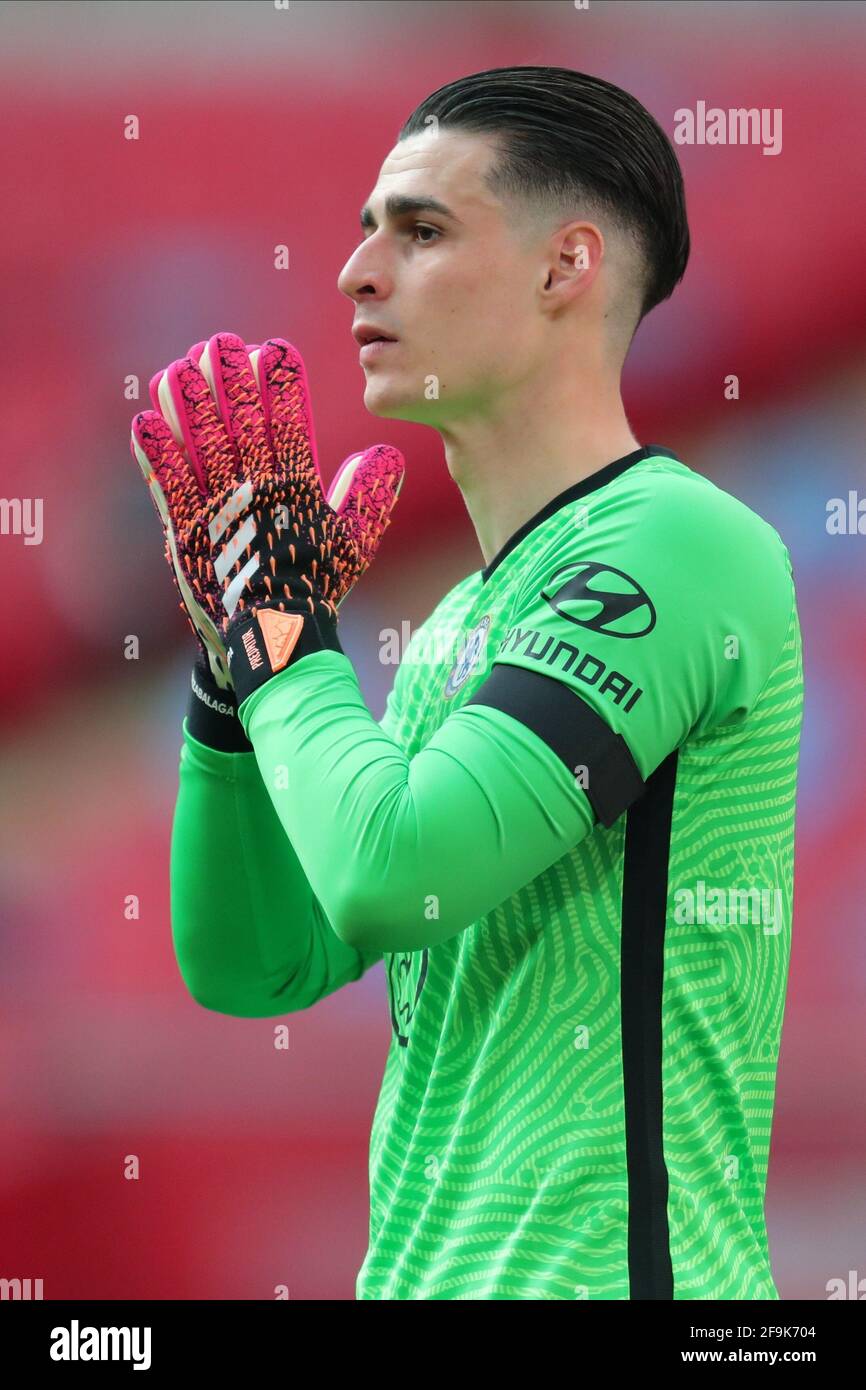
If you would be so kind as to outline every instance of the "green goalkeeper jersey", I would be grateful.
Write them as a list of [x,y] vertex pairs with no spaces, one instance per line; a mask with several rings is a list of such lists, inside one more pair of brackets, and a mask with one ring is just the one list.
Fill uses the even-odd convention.
[[[517,531],[486,567],[457,584],[413,637],[399,667],[380,727],[371,719],[346,656],[328,651],[305,658],[252,695],[240,709],[265,792],[253,790],[252,755],[208,754],[186,735],[187,798],[199,764],[234,758],[234,782],[269,800],[270,829],[288,837],[298,878],[309,884],[311,934],[295,1007],[303,1007],[383,958],[392,1033],[371,1136],[369,1245],[355,1288],[359,1299],[778,1299],[768,1253],[764,1199],[791,935],[796,776],[802,705],[801,643],[789,554],[776,532],[755,513],[665,450],[648,446],[614,462],[557,496]],[[184,923],[175,921],[180,960]]]

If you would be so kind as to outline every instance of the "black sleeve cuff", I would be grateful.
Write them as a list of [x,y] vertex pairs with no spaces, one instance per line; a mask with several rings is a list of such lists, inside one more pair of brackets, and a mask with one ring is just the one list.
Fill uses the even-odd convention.
[[625,740],[611,729],[600,715],[570,687],[546,674],[503,663],[494,663],[490,675],[465,704],[477,703],[500,709],[530,728],[557,754],[572,774],[578,766],[587,768],[585,792],[600,822],[608,829],[643,791],[645,784]]
[[219,751],[233,753],[254,753],[253,746],[246,736],[242,725],[237,716],[237,701],[233,690],[223,690],[216,683],[206,663],[200,658],[193,669],[187,711],[187,725],[190,735],[204,745]]

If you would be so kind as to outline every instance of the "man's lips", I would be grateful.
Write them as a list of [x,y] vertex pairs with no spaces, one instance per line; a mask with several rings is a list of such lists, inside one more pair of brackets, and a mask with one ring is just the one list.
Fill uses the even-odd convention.
[[367,342],[361,347],[359,354],[359,360],[364,363],[383,354],[400,345],[397,340],[390,340],[382,338],[377,339]]
[[353,326],[353,335],[361,347],[378,340],[396,341],[395,336],[375,325],[364,322],[359,322]]

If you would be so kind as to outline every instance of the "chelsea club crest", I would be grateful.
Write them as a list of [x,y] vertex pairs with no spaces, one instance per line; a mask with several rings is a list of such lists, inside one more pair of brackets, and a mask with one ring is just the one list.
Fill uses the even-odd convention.
[[445,684],[444,691],[445,698],[451,698],[466,682],[485,654],[487,634],[490,624],[490,615],[485,615],[464,641]]

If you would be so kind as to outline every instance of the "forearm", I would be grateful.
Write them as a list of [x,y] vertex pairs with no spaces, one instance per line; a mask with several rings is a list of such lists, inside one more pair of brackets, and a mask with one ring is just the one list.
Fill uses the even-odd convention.
[[415,950],[449,938],[486,914],[567,851],[592,828],[592,809],[562,763],[516,722],[495,710],[458,710],[411,761],[374,720],[364,702],[352,665],[342,653],[320,652],[293,665],[255,692],[241,707],[241,719],[254,748],[261,775],[286,837],[290,840],[336,934],[361,949],[384,951]]
[[289,839],[278,821],[252,753],[226,753],[198,744],[185,725],[171,847],[171,909],[174,949],[179,969],[190,994],[203,1006],[224,1013],[249,1017],[273,1016],[304,1009],[349,981],[356,980],[373,959],[341,941],[331,930]]

